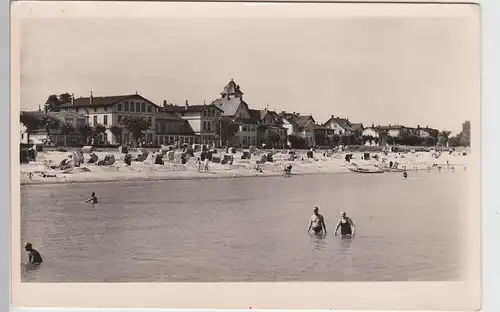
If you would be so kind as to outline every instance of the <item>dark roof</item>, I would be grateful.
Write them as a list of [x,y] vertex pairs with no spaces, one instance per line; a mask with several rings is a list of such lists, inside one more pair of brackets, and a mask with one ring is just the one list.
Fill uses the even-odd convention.
[[[91,106],[91,107],[95,106],[99,107],[100,106],[111,106],[121,101],[129,99],[139,98],[146,101],[151,104],[159,107],[159,106],[145,98],[137,94],[130,95],[105,96],[101,97],[97,96],[75,98],[73,101],[73,105],[70,101],[59,105],[58,107],[64,108],[75,107],[87,107]],[[92,104],[90,99],[92,98]]]
[[206,109],[210,108],[214,108],[220,111],[222,111],[220,108],[215,105],[211,104],[207,105],[192,105],[188,104],[187,107],[185,104],[184,106],[178,105],[169,104],[161,108],[161,110],[168,112],[201,112]]
[[324,125],[315,125],[315,130],[328,130],[333,131],[333,129]]
[[248,105],[240,98],[220,98],[222,99],[217,99],[211,103],[219,108],[223,111],[223,116],[234,116],[236,113],[241,103],[248,107]]
[[155,116],[156,120],[167,120],[184,121],[188,122],[187,121],[180,117],[169,112],[158,112]]
[[259,123],[261,119],[260,116],[261,116],[261,112],[259,110],[249,109],[250,117],[250,119],[252,122]]
[[388,126],[377,126],[376,128],[384,130],[396,130],[404,128],[407,128],[401,125],[390,125]]
[[353,124],[349,122],[350,121],[346,118],[344,118],[336,117],[332,116],[330,119],[323,124],[324,125],[331,124],[329,123],[334,122],[336,123],[345,130],[350,130],[350,131],[354,130],[358,130],[352,127]]
[[233,79],[231,79],[229,83],[226,85],[221,93],[222,96],[227,95],[233,95],[237,94],[241,95],[243,94],[240,89],[240,86],[235,83]]
[[352,123],[351,126],[353,129],[354,130],[362,130],[364,128],[362,123]]
[[300,115],[302,116],[298,116],[298,121],[297,123],[299,127],[305,127],[309,121],[312,121],[314,124],[314,118],[310,115]]

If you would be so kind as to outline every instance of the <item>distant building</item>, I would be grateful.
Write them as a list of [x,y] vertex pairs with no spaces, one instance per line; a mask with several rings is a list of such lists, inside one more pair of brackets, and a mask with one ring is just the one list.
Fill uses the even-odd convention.
[[[339,135],[355,135],[359,133],[360,128],[361,127],[357,126],[357,129],[354,129],[352,125],[349,121],[348,118],[344,118],[336,117],[333,114],[330,119],[322,125],[330,128],[334,130],[334,134]],[[362,128],[362,123],[361,126]]]
[[194,135],[198,137],[197,143],[204,144],[211,144],[216,143],[215,122],[222,116],[223,112],[220,108],[213,104],[207,105],[190,105],[186,99],[185,105],[180,106],[169,104],[165,100],[161,110],[165,112],[171,113],[188,122],[191,130]]

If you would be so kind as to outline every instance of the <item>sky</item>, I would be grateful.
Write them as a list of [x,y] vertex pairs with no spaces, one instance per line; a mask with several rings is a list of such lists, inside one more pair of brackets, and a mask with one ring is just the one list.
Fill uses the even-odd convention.
[[476,37],[470,22],[462,18],[383,17],[333,18],[219,18],[213,19],[175,18],[166,19],[154,18],[44,18],[23,20],[21,26],[21,109],[37,109],[51,94],[74,93],[75,97],[88,96],[92,90],[94,97],[138,93],[160,106],[164,100],[181,105],[187,100],[192,104],[209,103],[217,97],[232,77],[244,93],[244,98],[251,108],[295,112],[313,115],[317,122],[325,122],[331,115],[349,118],[350,122],[363,122],[365,126],[396,124],[429,127],[459,132],[463,121],[471,118],[478,101],[471,89],[477,64],[472,58],[478,47],[470,43]]

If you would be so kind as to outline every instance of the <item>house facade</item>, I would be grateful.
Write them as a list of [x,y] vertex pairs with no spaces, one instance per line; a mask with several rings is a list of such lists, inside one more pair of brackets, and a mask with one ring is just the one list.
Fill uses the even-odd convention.
[[216,128],[215,124],[223,114],[223,111],[218,107],[212,104],[208,105],[190,105],[186,99],[184,106],[169,104],[165,101],[164,102],[161,111],[173,114],[189,123],[190,131],[192,131],[193,135],[197,137],[196,142],[205,145],[217,143],[217,136],[215,132]]
[[303,138],[308,146],[314,146],[316,145],[315,140],[315,131],[316,123],[314,119],[311,115],[301,115],[297,113],[297,118],[298,132],[295,133],[296,136]]
[[224,88],[219,99],[214,100],[211,104],[219,108],[222,112],[221,116],[239,125],[238,131],[232,135],[233,142],[227,142],[238,146],[255,145],[258,143],[257,137],[258,129],[258,117],[251,114],[248,104],[243,99],[243,93],[238,85],[237,85],[232,78],[229,83]]
[[[62,133],[60,129],[50,129],[48,136],[47,134],[47,130],[43,128],[37,129],[30,134],[30,142],[27,142],[27,137],[26,128],[21,123],[21,143],[36,143],[40,144],[44,142],[49,142],[52,144],[78,144],[83,143],[83,136],[76,131],[72,131],[72,132],[65,135]],[[48,115],[57,119],[62,123],[66,123],[67,122],[71,123],[75,130],[78,126],[87,122],[87,117],[81,114],[67,112],[47,112]]]
[[330,128],[333,129],[335,135],[354,135],[358,133],[359,133],[359,129],[357,130],[353,129],[352,125],[347,118],[345,118],[335,117],[333,114],[328,121],[322,125]]
[[72,97],[70,102],[64,103],[58,107],[61,112],[68,112],[82,114],[86,117],[90,126],[102,125],[106,127],[106,132],[102,134],[100,139],[104,142],[112,144],[123,143],[129,143],[134,140],[131,133],[124,129],[119,137],[115,137],[111,131],[111,127],[120,125],[123,119],[127,116],[140,116],[149,122],[150,128],[145,131],[144,141],[147,143],[154,143],[155,137],[155,132],[156,116],[159,112],[160,107],[147,99],[137,94],[113,96],[93,96],[92,91],[90,96],[77,98]]

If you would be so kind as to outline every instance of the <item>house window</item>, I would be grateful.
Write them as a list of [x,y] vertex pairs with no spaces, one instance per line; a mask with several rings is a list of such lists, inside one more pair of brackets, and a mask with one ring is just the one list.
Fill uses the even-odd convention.
[[118,123],[120,124],[122,120],[122,115],[118,115]]
[[205,121],[203,121],[203,126],[202,130],[205,131],[207,130],[207,122]]
[[150,127],[152,127],[152,117],[148,117],[149,128]]
[[143,103],[141,105],[141,112],[146,112],[146,105],[147,104]]
[[79,108],[76,108],[76,113],[80,112],[79,111]]
[[118,111],[122,111],[122,105],[120,102],[118,105]]
[[97,107],[94,107],[94,112],[97,112]]
[[152,111],[152,106],[150,105],[148,105],[147,108],[148,113],[151,113]]
[[135,104],[136,108],[135,106],[136,110],[135,108],[136,112],[140,112],[140,107],[141,109],[140,105],[141,106],[139,102],[136,102],[136,106]]
[[104,116],[103,124],[106,125],[108,124],[108,117],[109,116],[105,115]]
[[207,122],[207,131],[211,131],[211,122]]
[[125,111],[129,111],[129,102],[125,102],[124,112]]
[[107,107],[104,107],[104,111],[107,112]]
[[135,107],[134,102],[131,102],[130,105],[130,110],[131,112],[135,112]]
[[108,143],[106,142],[108,142],[108,134],[106,133],[103,134],[104,142]]
[[94,126],[97,125],[98,120],[97,117],[98,116],[93,116],[93,124]]

